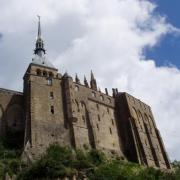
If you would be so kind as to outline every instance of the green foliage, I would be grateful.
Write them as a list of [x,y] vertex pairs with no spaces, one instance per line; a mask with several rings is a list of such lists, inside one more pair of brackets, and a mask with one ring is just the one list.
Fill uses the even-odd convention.
[[0,142],[0,179],[3,179],[4,176],[7,171],[9,175],[18,174],[20,171],[21,162],[20,161],[20,156],[21,152],[20,149],[13,148],[13,146],[9,146],[9,145],[5,139],[1,139]]
[[20,151],[18,150],[9,149],[0,141],[0,179],[2,179],[5,172],[8,172],[10,176],[17,174],[17,180],[47,179],[54,179],[66,177],[71,177],[75,174],[80,180],[85,174],[88,179],[93,180],[180,180],[180,162],[176,161],[172,164],[175,170],[171,172],[167,172],[152,168],[146,168],[135,163],[126,162],[119,159],[108,159],[105,154],[100,151],[96,150],[82,151],[84,150],[74,150],[68,147],[62,147],[56,144],[50,145],[45,154],[43,154],[41,158],[35,162],[31,166],[27,166],[21,163],[20,158]]
[[180,179],[180,161],[176,161],[176,159],[172,164],[172,165],[175,170],[175,177],[176,179]]
[[84,151],[80,150],[73,150],[67,147],[61,147],[58,145],[51,145],[41,159],[32,164],[32,166],[24,169],[19,175],[17,179],[29,180],[32,179],[51,179],[67,177],[71,177],[74,175],[78,176],[79,179],[81,179],[84,173],[90,180],[145,180],[143,179],[150,180],[175,180],[177,179],[174,173],[169,173],[159,170],[152,168],[146,168],[137,164],[119,160],[113,160],[107,159],[105,155],[101,152],[97,150]]

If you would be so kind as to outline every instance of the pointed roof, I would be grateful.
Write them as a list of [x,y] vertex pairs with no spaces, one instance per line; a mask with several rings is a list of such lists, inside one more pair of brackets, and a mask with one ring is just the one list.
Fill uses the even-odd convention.
[[37,38],[35,46],[34,55],[35,53],[33,60],[32,58],[32,63],[48,67],[52,68],[56,68],[52,65],[52,63],[47,60],[46,55],[45,57],[46,52],[44,48],[44,44],[43,40],[41,36],[41,20],[39,14],[38,16],[38,31]]
[[77,72],[75,78],[76,83],[80,83],[80,80],[77,74]]
[[94,80],[95,80],[94,75],[91,69],[91,81]]
[[89,87],[89,85],[85,75],[84,76],[84,85],[87,87]]

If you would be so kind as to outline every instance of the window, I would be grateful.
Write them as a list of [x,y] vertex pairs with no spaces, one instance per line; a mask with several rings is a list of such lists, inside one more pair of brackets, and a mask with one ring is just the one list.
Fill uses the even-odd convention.
[[53,92],[50,92],[50,99],[54,99],[54,95]]
[[109,115],[109,108],[107,108],[107,112]]
[[98,130],[99,132],[99,126],[100,125],[96,124]]
[[41,74],[41,70],[39,69],[37,69],[37,75],[40,76]]
[[83,114],[82,119],[85,125],[85,116]]
[[100,121],[100,116],[98,114],[98,121]]
[[47,72],[45,71],[43,71],[43,76],[47,76]]
[[108,99],[108,103],[111,103],[111,99],[109,97]]
[[54,106],[51,106],[51,114],[54,114]]
[[112,129],[109,127],[110,134],[112,135]]
[[96,104],[97,110],[99,110],[99,104]]
[[92,97],[96,97],[96,96],[95,92],[92,92]]
[[52,77],[54,76],[52,72],[49,72],[49,77],[53,78]]
[[52,79],[50,78],[47,79],[47,83],[50,87],[52,84]]
[[111,119],[113,127],[114,125],[114,120],[112,119]]

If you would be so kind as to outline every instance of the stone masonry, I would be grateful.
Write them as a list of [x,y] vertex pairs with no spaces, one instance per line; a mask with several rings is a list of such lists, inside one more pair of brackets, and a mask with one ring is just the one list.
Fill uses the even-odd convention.
[[101,150],[109,156],[118,156],[124,159],[144,165],[167,169],[171,168],[169,160],[159,131],[156,126],[154,118],[150,107],[127,93],[120,92],[116,89],[113,89],[113,96],[109,95],[107,89],[105,90],[106,94],[97,89],[96,79],[91,71],[91,81],[89,84],[85,77],[82,84],[76,74],[75,80],[66,73],[62,76],[57,70],[46,58],[45,54],[44,43],[41,37],[41,29],[39,20],[38,27],[38,34],[35,51],[35,56],[26,71],[24,77],[24,88],[23,93],[4,89],[0,89],[0,136],[5,137],[11,131],[16,131],[18,135],[14,141],[24,148],[23,157],[30,161],[32,161],[40,156],[50,144],[55,143],[62,145],[85,150],[93,148]]

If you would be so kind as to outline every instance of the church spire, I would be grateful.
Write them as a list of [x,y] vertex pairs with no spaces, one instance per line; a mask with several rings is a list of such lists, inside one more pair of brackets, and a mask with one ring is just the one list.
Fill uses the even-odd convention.
[[36,42],[36,46],[34,52],[36,54],[41,57],[45,54],[44,43],[41,36],[41,24],[40,17],[38,14],[37,18],[38,16],[38,33]]

